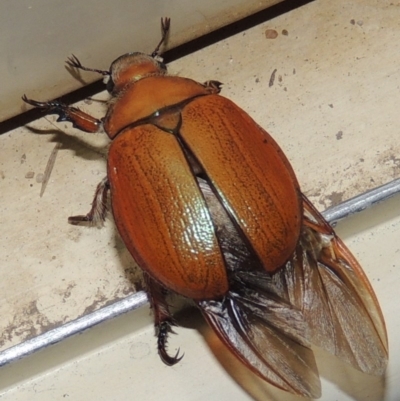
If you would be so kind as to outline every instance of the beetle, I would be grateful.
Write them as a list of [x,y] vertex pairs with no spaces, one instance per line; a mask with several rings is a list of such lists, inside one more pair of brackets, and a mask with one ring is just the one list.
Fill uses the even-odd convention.
[[320,382],[311,344],[321,347],[367,374],[383,375],[387,364],[388,346],[384,318],[370,283],[359,264],[331,227],[303,194],[290,163],[274,139],[233,102],[220,95],[222,83],[213,80],[200,83],[191,79],[169,75],[159,53],[168,35],[170,20],[166,17],[162,22],[162,38],[152,54],[128,53],[114,60],[108,72],[84,67],[74,55],[66,63],[73,68],[100,73],[108,79],[107,88],[112,98],[105,117],[100,120],[58,101],[42,102],[22,97],[26,103],[58,115],[58,121],[68,121],[81,130],[92,133],[103,129],[112,141],[108,154],[107,175],[98,186],[89,214],[69,217],[70,224],[99,224],[106,218],[108,194],[116,226],[127,248],[144,273],[147,293],[154,312],[158,353],[167,366],[181,361],[180,350],[174,356],[167,353],[167,337],[174,323],[166,299],[167,293],[172,292],[193,300],[209,324],[228,349],[246,366],[264,380],[286,391],[314,398],[320,396]]

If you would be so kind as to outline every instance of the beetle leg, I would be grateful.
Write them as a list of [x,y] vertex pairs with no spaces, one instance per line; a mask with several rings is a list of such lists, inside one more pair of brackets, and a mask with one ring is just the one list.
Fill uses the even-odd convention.
[[28,98],[24,95],[22,98],[23,101],[31,105],[42,109],[47,112],[51,114],[56,114],[59,116],[57,122],[66,121],[72,122],[74,127],[86,132],[93,133],[98,132],[102,124],[102,121],[93,117],[86,113],[75,107],[69,106],[61,102],[57,101],[41,102],[33,100]]
[[221,92],[223,83],[219,82],[221,81],[214,80],[211,80],[204,82],[202,85],[207,89],[210,94],[217,94]]
[[147,290],[149,297],[150,303],[154,313],[158,352],[162,361],[168,366],[172,366],[179,362],[183,357],[183,355],[179,356],[179,349],[173,357],[169,355],[166,349],[168,337],[168,333],[173,333],[172,326],[176,325],[170,313],[168,304],[165,297],[166,297],[167,292],[165,288],[161,286],[155,281],[147,275],[145,273],[145,278]]
[[96,69],[85,67],[82,65],[80,61],[76,56],[72,54],[66,61],[66,63],[69,67],[77,69],[80,69],[84,71],[95,72],[104,76],[108,76],[110,75],[110,71]]
[[166,17],[165,18],[161,18],[161,25],[162,33],[162,37],[160,41],[155,49],[152,53],[151,56],[154,58],[158,57],[160,54],[160,50],[159,50],[162,44],[165,43],[170,29],[170,18]]
[[104,221],[106,216],[107,208],[107,198],[108,192],[110,188],[108,179],[106,176],[98,185],[96,189],[94,200],[93,200],[91,209],[88,214],[84,215],[72,216],[68,218],[68,222],[73,225],[78,225],[81,223],[87,223],[94,226],[101,225]]

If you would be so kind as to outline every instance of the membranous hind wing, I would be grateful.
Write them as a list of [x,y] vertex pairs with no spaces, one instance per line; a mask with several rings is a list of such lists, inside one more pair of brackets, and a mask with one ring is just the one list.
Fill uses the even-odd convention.
[[310,397],[319,397],[321,392],[317,369],[310,345],[304,336],[307,332],[301,312],[265,291],[259,290],[250,285],[237,292],[232,290],[223,301],[201,301],[199,305],[207,321],[222,341],[235,356],[246,366],[259,376],[273,385],[289,392]]
[[228,348],[248,367],[259,376],[278,387],[303,396],[316,397],[320,396],[320,383],[310,343],[317,345],[364,372],[379,375],[384,372],[387,362],[387,341],[385,325],[380,308],[369,282],[358,263],[329,225],[307,199],[303,196],[304,214],[300,239],[293,255],[284,266],[272,275],[261,269],[249,267],[248,259],[241,257],[240,262],[235,264],[229,276],[230,291],[222,301],[203,301],[198,304],[208,322]]
[[382,313],[372,288],[362,268],[344,244],[336,235],[331,227],[307,199],[303,197],[304,211],[303,230],[294,257],[272,279],[280,285],[284,284],[282,295],[302,312],[309,329],[309,338],[312,343],[326,350],[365,373],[379,375],[383,374],[387,364],[388,348],[386,329]]

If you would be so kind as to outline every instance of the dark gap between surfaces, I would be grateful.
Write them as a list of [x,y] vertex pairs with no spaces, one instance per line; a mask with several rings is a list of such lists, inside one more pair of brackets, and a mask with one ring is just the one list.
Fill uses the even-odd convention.
[[[307,4],[314,0],[286,0],[250,16],[221,28],[217,30],[167,51],[163,55],[164,61],[168,63],[211,45],[222,40],[239,33]],[[38,109],[33,109],[0,123],[0,135],[21,126],[28,124],[32,121],[42,117],[46,114]],[[71,104],[92,96],[104,90],[105,86],[102,81],[102,79],[61,97],[57,99],[67,104]]]

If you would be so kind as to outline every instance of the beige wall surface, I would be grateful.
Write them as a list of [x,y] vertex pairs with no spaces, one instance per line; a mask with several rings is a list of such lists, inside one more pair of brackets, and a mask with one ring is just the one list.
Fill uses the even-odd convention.
[[[241,0],[204,0],[200,1],[170,0],[135,1],[127,0],[100,1],[96,0],[24,0],[20,1],[2,0],[0,4],[0,71],[1,81],[0,102],[0,122],[25,110],[21,101],[22,94],[29,93],[31,97],[50,100],[83,86],[81,81],[72,78],[64,66],[65,59],[73,53],[93,68],[108,69],[110,62],[120,55],[132,51],[151,52],[158,42],[160,33],[159,21],[162,16],[172,17],[173,23],[170,45],[175,46],[197,37],[279,2],[280,0],[245,1]],[[86,83],[99,78],[88,74]]]

